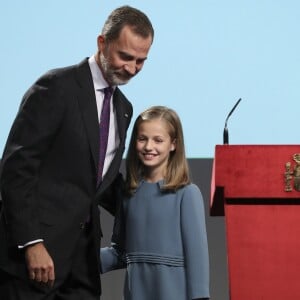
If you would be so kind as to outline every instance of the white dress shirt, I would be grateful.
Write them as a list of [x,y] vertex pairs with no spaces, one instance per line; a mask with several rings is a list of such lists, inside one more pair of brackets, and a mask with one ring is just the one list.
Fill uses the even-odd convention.
[[[104,177],[114,157],[120,142],[119,137],[118,129],[117,125],[116,112],[113,104],[112,97],[110,103],[110,120],[108,141],[102,176]],[[92,75],[95,91],[96,100],[98,113],[98,119],[100,123],[100,116],[102,108],[104,97],[104,88],[108,87],[107,83],[103,77],[102,73],[95,59],[94,54],[88,60]]]

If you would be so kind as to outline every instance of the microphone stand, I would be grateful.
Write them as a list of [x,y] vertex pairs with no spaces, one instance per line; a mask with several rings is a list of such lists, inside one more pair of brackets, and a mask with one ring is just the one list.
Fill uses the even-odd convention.
[[229,113],[225,121],[224,131],[223,132],[223,144],[229,144],[229,136],[228,132],[227,123],[229,118],[240,102],[241,101],[241,97],[236,103]]

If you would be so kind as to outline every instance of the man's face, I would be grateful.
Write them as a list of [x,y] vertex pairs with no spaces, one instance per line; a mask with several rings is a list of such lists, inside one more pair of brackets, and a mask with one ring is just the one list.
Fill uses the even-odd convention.
[[118,39],[109,43],[105,41],[103,36],[98,36],[98,53],[97,62],[103,73],[105,80],[111,85],[120,85],[125,84],[141,70],[146,59],[152,43],[152,37],[144,38],[134,33],[129,26],[125,26],[122,30]]

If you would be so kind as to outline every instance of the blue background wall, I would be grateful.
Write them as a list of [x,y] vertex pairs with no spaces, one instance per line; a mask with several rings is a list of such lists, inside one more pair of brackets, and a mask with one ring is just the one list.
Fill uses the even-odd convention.
[[87,1],[55,0],[41,1],[35,0],[19,1],[15,0],[7,1],[1,0],[0,18],[1,54],[0,83],[0,153],[2,151],[9,129],[14,118],[23,93],[40,75],[49,69],[75,63],[96,52],[96,38],[108,14],[119,5],[128,4],[139,8],[148,14],[152,21],[156,32],[154,43],[143,71],[126,86],[122,88],[134,105],[136,115],[150,105],[161,104],[169,106],[179,111],[185,130],[187,153],[190,158],[213,157],[215,144],[223,143],[222,134],[226,116],[240,96],[242,101],[228,123],[231,144],[299,144],[298,117],[300,70],[300,41],[299,36],[300,2],[296,0],[217,0],[153,1],[135,0],[119,1],[115,0],[103,1],[91,0]]

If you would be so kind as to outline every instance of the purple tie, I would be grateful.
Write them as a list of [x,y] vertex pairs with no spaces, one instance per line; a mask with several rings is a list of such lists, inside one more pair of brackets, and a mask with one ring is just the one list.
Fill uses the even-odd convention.
[[112,87],[108,87],[104,89],[104,97],[101,114],[100,117],[100,140],[99,145],[100,143],[99,156],[98,168],[97,185],[101,184],[104,162],[106,154],[108,139],[109,130],[110,116],[110,100],[113,93],[113,89]]

